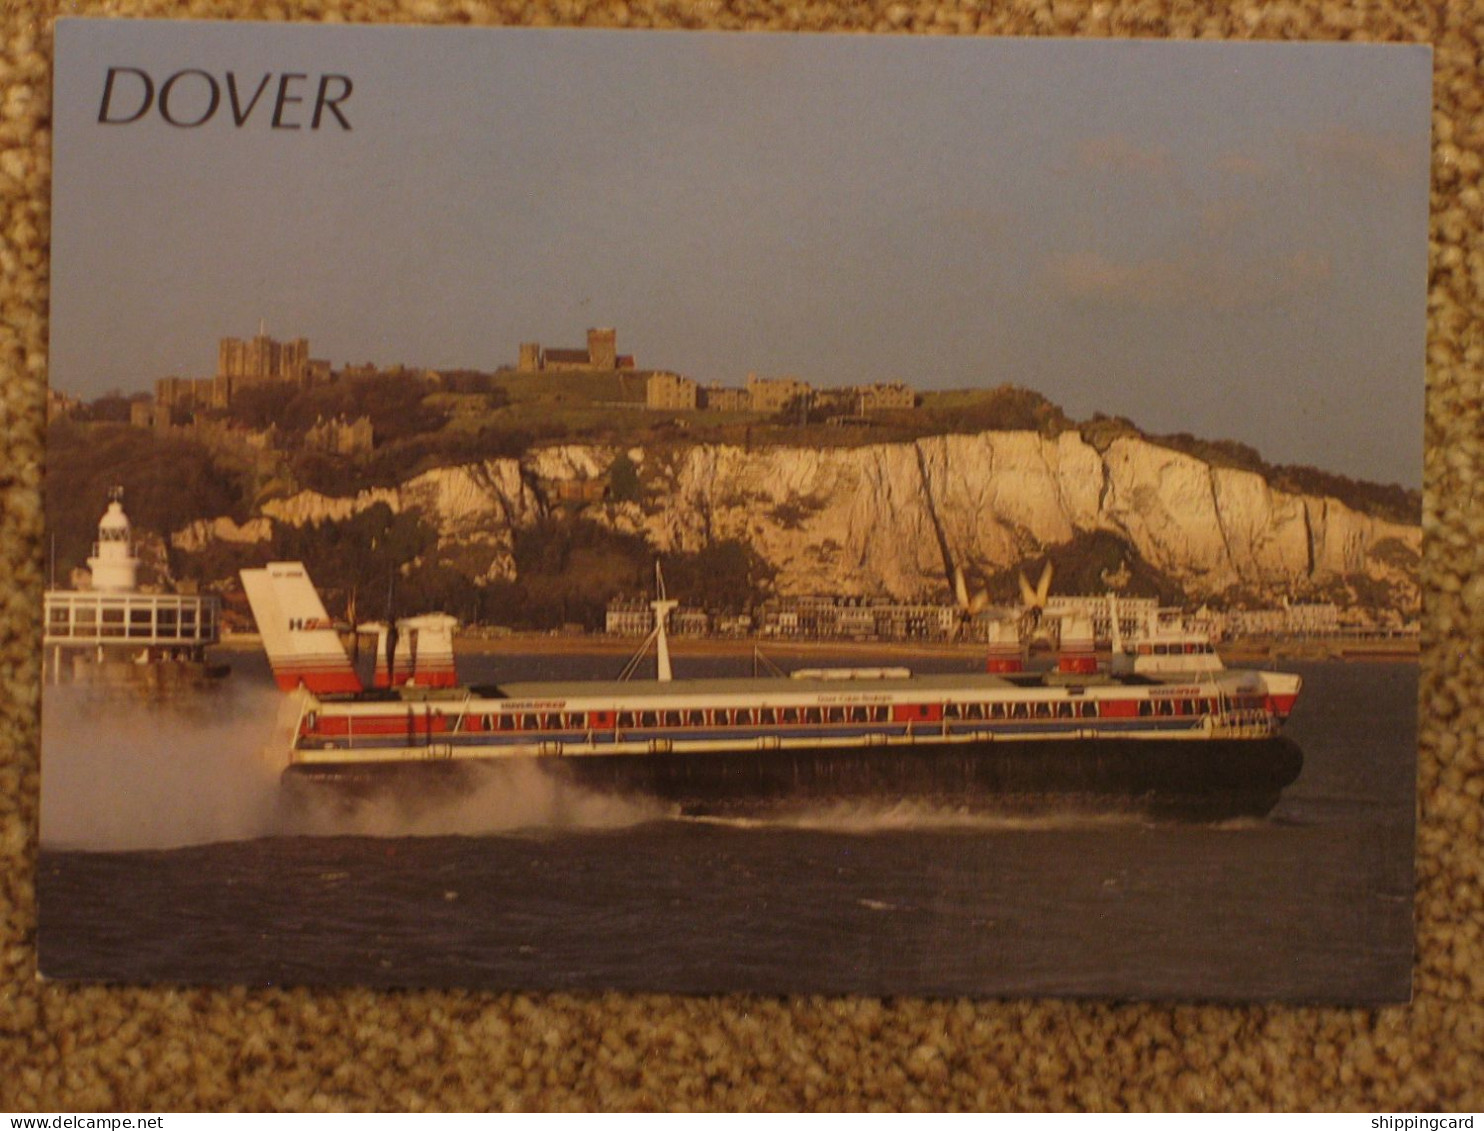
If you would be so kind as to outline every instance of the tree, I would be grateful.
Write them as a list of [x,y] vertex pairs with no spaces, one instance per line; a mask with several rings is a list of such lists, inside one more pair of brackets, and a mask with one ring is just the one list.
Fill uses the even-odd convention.
[[643,491],[639,476],[638,468],[626,453],[620,453],[609,466],[609,494],[612,501],[625,502],[641,502],[643,497]]
[[119,424],[88,424],[59,419],[48,428],[48,464],[44,490],[49,533],[56,539],[55,567],[60,580],[73,568],[84,564],[96,536],[97,523],[106,506],[111,488],[124,487],[124,507],[134,527],[167,536],[196,520],[228,515],[240,520],[246,519],[245,483],[238,475],[220,466],[206,447],[192,440],[173,436],[161,437],[150,431]]
[[384,618],[390,605],[392,616],[404,613],[396,593],[405,583],[400,579],[405,567],[430,554],[436,546],[436,531],[413,513],[395,513],[385,502],[378,502],[348,519],[293,526],[286,524],[274,524],[273,553],[278,560],[303,561],[331,611],[352,620]]
[[712,611],[728,613],[741,612],[761,602],[772,582],[775,572],[744,540],[728,539],[714,542],[695,552],[665,555],[661,561],[669,593],[688,605],[697,605]]

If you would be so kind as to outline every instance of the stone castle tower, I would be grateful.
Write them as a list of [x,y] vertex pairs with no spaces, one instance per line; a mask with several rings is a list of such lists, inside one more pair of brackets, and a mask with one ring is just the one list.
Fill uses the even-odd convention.
[[590,328],[587,333],[588,341],[589,363],[593,370],[611,370],[617,368],[616,339],[616,328]]

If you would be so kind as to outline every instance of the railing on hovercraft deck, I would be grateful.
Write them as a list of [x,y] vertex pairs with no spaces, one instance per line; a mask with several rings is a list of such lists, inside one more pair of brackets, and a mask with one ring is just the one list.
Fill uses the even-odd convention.
[[1274,717],[1264,709],[1244,709],[1227,711],[1216,717],[1213,729],[1218,734],[1224,737],[1239,738],[1261,738],[1275,735],[1278,729]]

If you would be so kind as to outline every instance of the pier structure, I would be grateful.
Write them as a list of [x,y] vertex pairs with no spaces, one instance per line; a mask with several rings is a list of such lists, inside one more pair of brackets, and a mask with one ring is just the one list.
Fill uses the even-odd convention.
[[163,690],[189,684],[210,682],[226,672],[206,663],[205,650],[219,641],[220,602],[214,595],[143,593],[137,588],[138,566],[131,525],[121,503],[121,490],[116,488],[98,529],[98,539],[88,560],[92,586],[75,590],[52,589],[45,592],[43,645],[47,680],[52,684],[73,683]]

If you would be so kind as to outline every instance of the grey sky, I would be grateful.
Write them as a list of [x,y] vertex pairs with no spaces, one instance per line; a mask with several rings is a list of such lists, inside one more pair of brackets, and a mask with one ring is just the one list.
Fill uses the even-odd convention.
[[[318,358],[490,369],[515,360],[520,340],[581,346],[587,326],[612,325],[637,362],[735,385],[749,373],[798,375],[819,384],[906,380],[922,389],[1017,383],[1042,391],[1079,418],[1100,411],[1130,416],[1147,429],[1245,440],[1273,461],[1310,463],[1358,477],[1418,485],[1421,473],[1430,55],[1425,47],[328,27],[70,20],[58,25],[51,380],[69,394],[148,389],[159,375],[209,376],[220,336],[307,336]],[[172,129],[155,115],[129,126],[96,122],[108,66],[139,66],[157,78],[193,66],[254,88],[264,72],[343,73],[356,83],[345,110],[355,129],[271,130],[272,85],[245,128],[233,129],[226,108],[200,129]],[[177,88],[181,115],[205,84]]]

